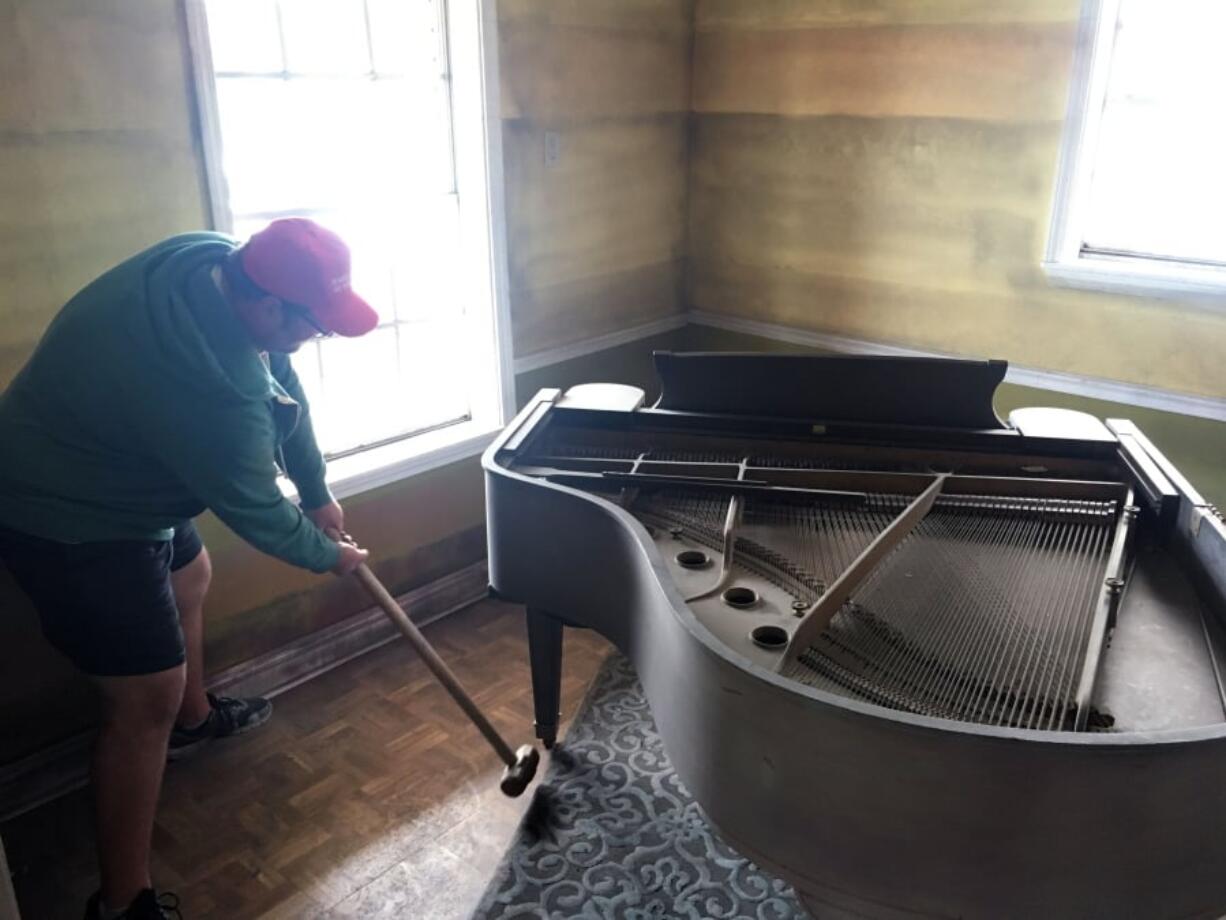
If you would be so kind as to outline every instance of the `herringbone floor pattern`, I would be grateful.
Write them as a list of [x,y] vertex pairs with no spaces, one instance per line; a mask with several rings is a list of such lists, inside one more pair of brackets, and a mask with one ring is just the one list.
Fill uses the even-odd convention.
[[[273,721],[254,733],[214,745],[194,759],[169,766],[154,839],[156,885],[180,894],[185,918],[415,918],[437,920],[468,917],[502,853],[529,798],[508,801],[496,789],[501,763],[402,640],[352,661],[277,698]],[[426,628],[425,633],[512,747],[531,739],[531,694],[524,623],[518,608],[488,600]],[[84,789],[9,822],[2,831],[25,920],[75,919],[96,882],[88,793]],[[596,634],[567,629],[563,686],[564,718],[570,717],[609,646]]]

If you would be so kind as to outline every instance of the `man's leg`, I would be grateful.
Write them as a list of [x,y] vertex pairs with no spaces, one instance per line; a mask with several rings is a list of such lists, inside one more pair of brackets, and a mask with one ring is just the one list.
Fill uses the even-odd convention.
[[167,670],[140,676],[94,678],[102,699],[101,725],[95,747],[92,767],[95,794],[102,901],[115,908],[128,906],[142,889],[152,888],[149,871],[152,829],[165,761],[167,741],[184,693],[185,667],[181,665]]
[[100,723],[92,761],[101,891],[89,899],[88,913],[97,915],[99,896],[109,908],[128,909],[136,898],[138,915],[159,916],[157,897],[150,883],[149,862],[153,824],[171,729],[181,704],[186,672],[183,639],[168,574],[173,554],[170,542],[122,540],[64,544],[0,528],[0,554],[11,574],[36,605],[44,637],[95,683],[100,695]]
[[211,695],[206,691],[203,646],[203,608],[211,578],[211,562],[193,526],[186,524],[175,530],[174,558],[191,560],[181,565],[173,561],[170,579],[185,645],[186,685],[181,707],[170,739],[168,755],[171,761],[189,756],[212,740],[242,733],[260,725],[270,717],[273,705],[267,700],[257,697],[240,699]]
[[207,550],[202,550],[191,562],[171,573],[171,583],[183,633],[186,653],[186,682],[177,722],[180,726],[195,727],[208,717],[211,709],[204,685],[203,644],[203,606],[211,579],[211,564]]

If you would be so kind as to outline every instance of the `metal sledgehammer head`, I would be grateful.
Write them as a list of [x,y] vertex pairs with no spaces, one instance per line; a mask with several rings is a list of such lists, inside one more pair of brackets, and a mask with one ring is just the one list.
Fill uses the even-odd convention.
[[523,745],[517,749],[514,763],[507,765],[503,772],[500,782],[500,790],[509,797],[518,797],[532,780],[535,775],[539,762],[539,753],[535,748],[529,745]]
[[539,763],[539,753],[529,745],[521,746],[513,755],[509,746],[461,685],[454,674],[370,569],[362,562],[354,571],[355,576],[409,641],[438,681],[482,734],[506,766],[499,785],[503,793],[512,797],[520,795],[533,778]]

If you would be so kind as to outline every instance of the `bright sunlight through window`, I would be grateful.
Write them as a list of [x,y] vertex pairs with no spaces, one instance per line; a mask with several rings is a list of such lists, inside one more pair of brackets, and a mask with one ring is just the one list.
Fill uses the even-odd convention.
[[1098,286],[1167,294],[1226,294],[1226,184],[1221,177],[1226,155],[1226,127],[1220,113],[1220,95],[1226,83],[1226,58],[1220,47],[1226,32],[1226,4],[1219,0],[1105,0],[1088,4],[1075,93],[1069,123],[1047,267],[1057,277]]
[[488,316],[474,326],[470,286],[462,283],[464,264],[445,0],[203,0],[213,92],[204,119],[221,151],[210,180],[220,224],[243,240],[275,217],[308,216],[338,231],[353,251],[353,287],[380,312],[380,325],[363,339],[321,339],[304,346],[292,361],[310,399],[319,445],[328,458],[337,458],[470,420],[491,379],[473,365],[490,361],[488,349],[470,348],[475,336],[490,334]]

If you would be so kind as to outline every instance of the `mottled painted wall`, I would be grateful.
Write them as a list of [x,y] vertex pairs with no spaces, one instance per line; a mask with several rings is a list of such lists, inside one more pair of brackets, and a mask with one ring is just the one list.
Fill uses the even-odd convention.
[[[509,0],[502,5],[506,158],[516,351],[524,353],[581,339],[680,310],[690,7],[685,3],[611,0],[584,4],[536,0]],[[0,0],[0,387],[18,370],[61,303],[99,272],[164,235],[207,225],[200,147],[194,124],[189,63],[179,0]],[[255,657],[349,616],[369,604],[352,584],[299,571],[255,553],[207,515],[200,524],[215,561],[215,581],[207,612],[207,658],[212,671]],[[482,482],[476,457],[346,501],[349,529],[374,551],[377,571],[394,591],[408,590],[484,557]],[[87,726],[92,704],[87,685],[41,641],[30,606],[0,570],[0,765]],[[646,364],[632,347],[594,359],[591,372],[605,379],[642,380]],[[574,364],[529,376],[522,386],[529,395],[546,377],[565,384],[587,376]],[[561,159],[546,172],[541,155],[545,128],[561,134]]]
[[[212,672],[282,647],[293,640],[341,620],[370,605],[355,582],[296,569],[253,551],[209,514],[197,521],[214,560],[214,582],[206,608],[206,663]],[[373,550],[376,570],[394,591],[406,591],[485,557],[480,467],[477,458],[425,473],[408,482],[387,487],[346,500],[347,528]],[[92,699],[85,682],[38,636],[34,611],[0,567],[0,726],[0,764],[82,729],[92,718]]]
[[[1186,390],[1223,396],[1223,323],[1215,317],[1156,302],[1048,290],[1037,269],[1071,56],[1076,0],[826,0],[499,0],[509,258],[515,351],[520,357],[693,308]],[[206,216],[178,0],[0,0],[0,385],[12,377],[63,300],[100,270],[163,235],[204,225]],[[344,618],[365,605],[352,585],[303,573],[259,556],[207,517],[201,526],[216,559],[217,579],[208,612],[208,654],[214,670],[242,661]],[[352,499],[349,528],[376,549],[380,572],[394,590],[406,590],[477,559],[484,553],[479,468],[473,459]],[[87,725],[90,698],[83,683],[40,641],[29,607],[0,571],[0,764]],[[693,328],[520,376],[520,401],[540,387],[598,379],[651,385],[649,348],[709,347],[710,337]],[[1159,442],[1210,496],[1223,505],[1222,427],[1163,415]],[[545,166],[545,132],[558,135],[558,162]]]
[[1052,288],[1040,270],[1072,63],[1080,0],[697,0],[695,9],[689,299],[691,308],[952,353],[1003,358],[1018,364],[1155,386],[1206,396],[1226,397],[1226,315],[1177,303]]
[[[1086,412],[1100,419],[1123,418],[1132,420],[1208,501],[1222,508],[1226,508],[1226,430],[1226,425],[1208,420],[1116,403],[1008,384],[1002,384],[997,391],[994,405],[997,413],[1003,420],[1015,408],[1033,406],[1066,408]],[[793,353],[820,353],[820,350],[760,337],[695,324],[685,327],[683,339],[677,347],[694,351],[755,351]]]
[[[519,357],[682,312],[688,164],[687,151],[692,0],[498,0],[499,15],[507,221],[514,350]],[[545,164],[546,133],[556,136],[557,161]]]
[[163,236],[202,224],[205,218],[199,163],[193,136],[187,65],[177,4],[169,0],[0,0],[0,386],[13,377],[58,306],[101,270]]
[[[17,372],[61,303],[99,272],[165,235],[203,225],[205,209],[191,115],[187,61],[177,4],[168,0],[110,0],[87,3],[70,0],[0,0],[0,387]],[[41,642],[28,604],[0,571],[0,762],[71,732],[89,717],[90,698],[81,680]]]

